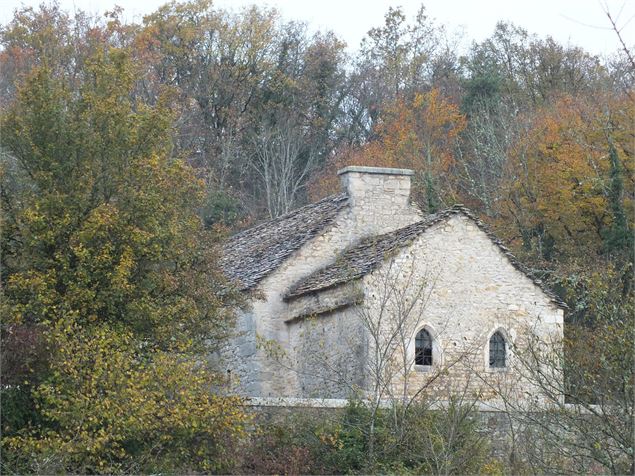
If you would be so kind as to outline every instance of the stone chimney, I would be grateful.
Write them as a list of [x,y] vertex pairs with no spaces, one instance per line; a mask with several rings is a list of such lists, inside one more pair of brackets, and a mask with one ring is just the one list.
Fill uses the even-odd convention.
[[343,190],[348,194],[351,212],[357,228],[357,234],[363,235],[385,233],[402,227],[422,219],[422,214],[419,209],[410,204],[411,178],[414,172],[408,169],[386,168],[359,166],[348,166],[338,171],[341,181]]

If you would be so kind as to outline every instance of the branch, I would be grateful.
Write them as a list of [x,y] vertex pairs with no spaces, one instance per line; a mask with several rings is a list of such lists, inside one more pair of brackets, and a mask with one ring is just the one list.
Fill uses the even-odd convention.
[[626,56],[630,63],[632,69],[631,73],[635,74],[635,59],[626,45],[622,37],[620,29],[617,26],[615,21],[610,13],[608,7],[605,2],[604,7],[604,12],[611,23],[612,29],[616,34],[624,52]]

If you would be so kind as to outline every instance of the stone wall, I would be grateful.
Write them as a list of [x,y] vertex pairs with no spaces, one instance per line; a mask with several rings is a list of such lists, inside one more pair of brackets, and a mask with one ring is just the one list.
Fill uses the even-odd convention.
[[[331,396],[342,396],[345,392],[344,387],[357,384],[360,378],[360,346],[363,341],[350,309],[321,315],[315,320],[287,322],[297,315],[297,304],[290,305],[283,300],[283,296],[292,285],[302,278],[335,261],[342,250],[364,237],[388,232],[422,219],[422,212],[408,202],[411,171],[398,169],[381,169],[362,167],[349,167],[341,172],[343,186],[349,195],[349,206],[343,209],[331,225],[288,258],[280,267],[262,281],[254,294],[249,311],[241,314],[237,327],[238,340],[232,341],[223,355],[224,365],[239,383],[236,387],[241,394],[263,396],[288,396],[313,395],[322,388]],[[332,375],[334,362],[345,364],[336,380]],[[358,335],[359,346],[347,347],[345,340]],[[237,345],[241,350],[231,349]],[[340,379],[345,375],[346,383]]]
[[220,370],[226,373],[229,385],[228,392],[233,393],[239,393],[245,395],[258,395],[260,390],[258,385],[260,365],[258,357],[256,325],[252,308],[237,311],[236,320],[232,335],[221,350],[216,364]]
[[[293,301],[289,306],[292,315],[297,315],[293,309],[303,309],[303,315],[293,323],[289,324],[292,330],[291,348],[293,349],[298,378],[297,396],[313,398],[345,398],[364,386],[365,364],[368,360],[364,327],[355,308],[362,300],[359,287],[352,285],[345,285],[320,293],[316,296],[310,295]],[[341,307],[336,307],[341,303],[345,304]]]
[[[399,301],[421,301],[419,308],[399,324],[406,329],[404,344],[395,350],[396,367],[390,375],[395,392],[402,392],[406,383],[411,394],[425,388],[426,393],[444,397],[454,394],[473,395],[485,400],[494,399],[496,392],[519,393],[515,398],[526,398],[532,391],[524,377],[519,357],[531,339],[560,345],[563,334],[563,312],[527,277],[515,268],[489,237],[464,215],[456,215],[430,228],[380,268],[364,278],[366,314],[378,317],[383,311],[384,334],[390,334],[391,323],[398,319],[403,319],[404,307]],[[414,366],[414,337],[423,327],[433,336],[433,366]],[[506,368],[489,368],[489,340],[494,331],[501,331],[508,345]],[[385,294],[391,284],[402,293],[387,302]]]

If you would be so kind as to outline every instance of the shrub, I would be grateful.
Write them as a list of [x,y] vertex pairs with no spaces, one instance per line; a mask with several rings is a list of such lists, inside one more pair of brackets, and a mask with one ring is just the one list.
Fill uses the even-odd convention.
[[216,382],[213,374],[194,358],[160,351],[139,355],[132,335],[104,324],[89,331],[72,326],[58,330],[53,337],[59,352],[51,358],[51,376],[32,392],[45,422],[36,426],[30,425],[15,435],[3,439],[4,472],[49,474],[62,472],[97,473],[140,473],[186,471],[224,472],[231,470],[235,454],[232,449],[244,434],[248,419],[238,398],[211,394],[210,387]]
[[361,402],[352,399],[342,413],[334,409],[330,418],[303,413],[295,413],[281,421],[261,424],[253,435],[245,452],[247,456],[239,468],[239,472],[263,474],[367,474],[371,473],[416,474],[472,474],[484,471],[496,474],[500,468],[498,463],[488,458],[489,449],[486,441],[479,433],[472,409],[452,401],[446,409],[431,410],[425,402],[412,403],[404,412],[405,418],[401,423],[395,421],[394,416],[397,412],[382,408],[374,418],[374,458],[369,458],[369,429],[374,414]]

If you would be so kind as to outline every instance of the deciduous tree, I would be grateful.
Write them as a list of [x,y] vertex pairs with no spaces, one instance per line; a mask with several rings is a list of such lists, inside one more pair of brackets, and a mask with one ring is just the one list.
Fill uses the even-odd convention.
[[[2,142],[2,279],[3,283],[2,334],[13,346],[2,348],[3,366],[12,351],[23,345],[33,349],[24,365],[15,367],[2,389],[4,471],[67,472],[132,472],[148,470],[161,455],[180,455],[182,463],[208,469],[220,464],[224,438],[233,439],[245,420],[235,400],[210,395],[210,383],[215,378],[200,362],[200,353],[213,347],[229,328],[234,295],[216,267],[213,243],[196,214],[203,187],[186,163],[171,156],[171,114],[161,101],[153,107],[133,99],[136,71],[127,51],[113,48],[98,51],[85,62],[80,88],[71,87],[44,66],[34,68],[19,88],[16,98],[0,119],[0,135]],[[177,469],[179,459],[168,457],[165,468]],[[22,414],[6,415],[19,402]],[[165,433],[164,422],[175,432]],[[143,466],[130,466],[134,460]]]

